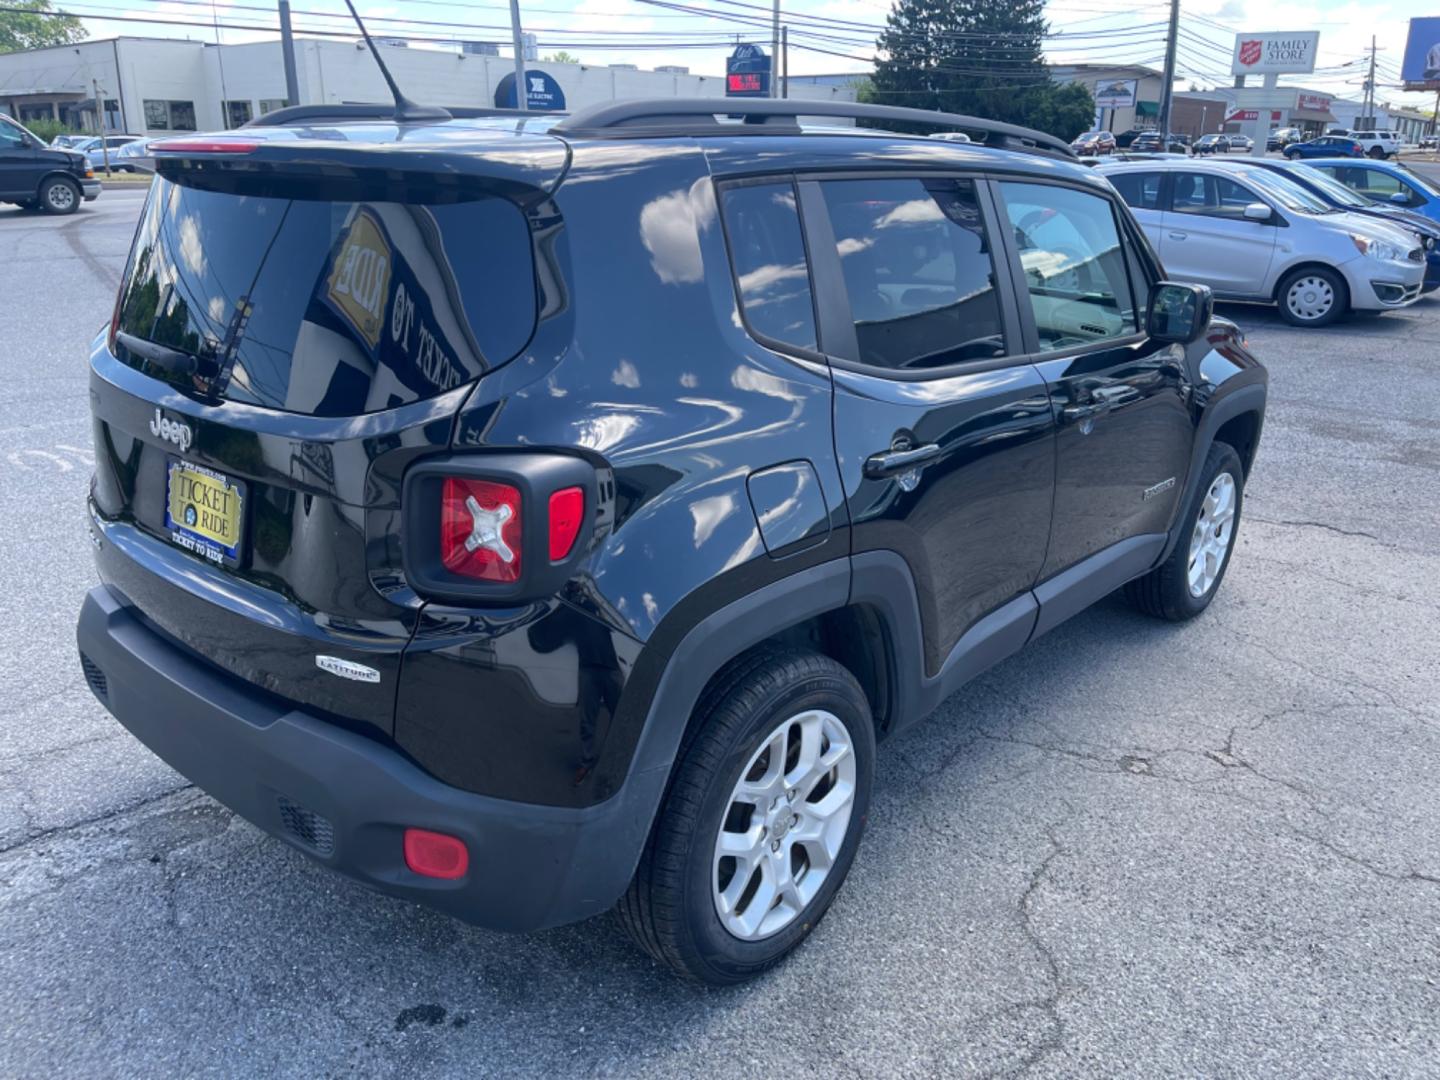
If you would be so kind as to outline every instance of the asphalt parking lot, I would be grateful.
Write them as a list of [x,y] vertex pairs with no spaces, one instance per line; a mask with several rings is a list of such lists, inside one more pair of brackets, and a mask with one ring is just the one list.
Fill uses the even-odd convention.
[[1319,331],[1293,331],[1263,308],[1230,308],[1272,370],[1271,406],[1228,581],[1208,613],[1183,628],[1145,620],[1114,599],[1075,619],[953,697],[930,721],[883,747],[871,825],[853,875],[820,932],[783,968],[747,987],[715,993],[684,986],[631,948],[611,917],[522,939],[487,933],[370,892],[317,868],[189,787],[112,721],[85,688],[73,650],[74,617],[94,574],[81,515],[91,461],[85,356],[90,338],[107,316],[143,194],[111,190],[76,216],[58,220],[0,207],[0,934],[0,1076],[284,1075],[717,1076],[1042,1075],[1435,1076],[1440,1048],[1440,542],[1440,299]]

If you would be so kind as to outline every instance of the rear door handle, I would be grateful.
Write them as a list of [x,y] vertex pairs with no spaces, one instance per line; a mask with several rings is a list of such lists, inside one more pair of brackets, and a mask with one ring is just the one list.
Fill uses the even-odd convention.
[[938,459],[941,455],[941,447],[937,444],[931,443],[912,448],[899,448],[872,455],[865,459],[863,470],[866,477],[872,479],[885,479],[903,474],[913,469],[922,468]]

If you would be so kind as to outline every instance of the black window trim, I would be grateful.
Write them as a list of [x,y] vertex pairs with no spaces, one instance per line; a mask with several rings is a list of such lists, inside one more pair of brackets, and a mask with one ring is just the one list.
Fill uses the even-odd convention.
[[[858,169],[797,173],[803,231],[807,242],[821,351],[833,366],[864,375],[902,382],[924,382],[1019,366],[1028,363],[1017,351],[1024,341],[1013,285],[1004,269],[1003,236],[997,235],[998,221],[986,187],[985,174],[977,170],[915,169]],[[823,182],[841,180],[903,180],[907,179],[971,181],[974,185],[994,267],[994,278],[1005,342],[1006,355],[993,359],[968,361],[920,370],[903,370],[864,363],[859,356],[858,339],[829,214],[820,187]]]
[[[1125,258],[1126,280],[1139,328],[1133,333],[1118,337],[1103,339],[1086,345],[1040,350],[1038,333],[1018,248],[1012,233],[1007,228],[1002,235],[1012,286],[1026,301],[1016,304],[1024,332],[1025,354],[1017,359],[1025,363],[1038,364],[1059,358],[1083,356],[1098,352],[1135,346],[1149,340],[1146,331],[1147,313],[1141,310],[1135,284],[1131,276],[1131,259]],[[1152,261],[1152,252],[1148,243],[1137,243],[1132,227],[1133,219],[1118,192],[1099,191],[1090,186],[1068,182],[1061,178],[1027,175],[992,177],[989,186],[1002,181],[1068,188],[1109,202],[1119,238],[1133,246],[1139,262],[1147,270],[1147,294],[1161,278],[1160,268]],[[991,188],[990,195],[997,213],[1001,211],[999,191]]]
[[[826,363],[815,268],[809,247],[799,188],[794,175],[789,172],[715,180],[715,211],[719,220],[736,307],[746,335],[770,351],[795,359],[822,364]],[[723,203],[724,192],[730,189],[754,186],[780,186],[789,184],[795,195],[802,244],[805,254],[812,304],[812,312],[817,338],[817,349],[813,350],[773,338],[754,327],[747,313],[736,267],[735,252]]]

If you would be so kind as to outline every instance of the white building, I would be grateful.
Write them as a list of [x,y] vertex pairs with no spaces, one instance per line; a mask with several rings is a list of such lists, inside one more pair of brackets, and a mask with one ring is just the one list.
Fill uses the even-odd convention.
[[[213,130],[236,126],[283,105],[287,96],[279,41],[223,46],[176,39],[121,37],[0,55],[0,111],[26,121],[53,117],[81,130],[95,130],[97,110],[110,130],[159,136],[168,131]],[[460,48],[451,51],[381,45],[381,52],[407,97],[425,103],[456,106],[493,106],[501,80],[514,73],[513,59]],[[570,111],[620,98],[724,96],[725,78],[673,71],[644,71],[592,65],[527,62],[526,71],[545,72],[560,88]],[[363,43],[296,37],[296,63],[301,104],[389,100],[387,88]],[[790,96],[811,100],[853,101],[853,88],[794,83]]]

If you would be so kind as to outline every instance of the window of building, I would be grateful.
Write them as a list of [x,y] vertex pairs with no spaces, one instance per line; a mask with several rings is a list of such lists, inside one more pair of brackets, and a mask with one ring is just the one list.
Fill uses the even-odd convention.
[[878,368],[906,371],[926,370],[1006,355],[992,251],[973,185],[970,181],[903,179],[828,180],[821,185],[836,241],[862,362]]
[[224,104],[225,121],[226,127],[231,129],[240,127],[249,122],[253,117],[252,103],[247,100],[226,100]]
[[1108,178],[1128,205],[1134,208],[1159,209],[1159,195],[1161,175],[1157,173],[1116,173]]
[[263,116],[282,108],[286,107],[286,99],[260,99],[258,103],[259,111],[259,115]]
[[1016,237],[1041,350],[1072,348],[1135,333],[1139,329],[1126,268],[1126,255],[1110,199],[1055,185],[1004,182],[997,185],[1003,206]]
[[197,129],[193,101],[179,100],[172,101],[151,99],[145,99],[143,105],[147,130],[160,130],[193,131]]
[[785,182],[728,187],[722,191],[722,206],[740,300],[746,320],[755,333],[776,342],[814,350],[817,344],[810,279],[793,184]]

